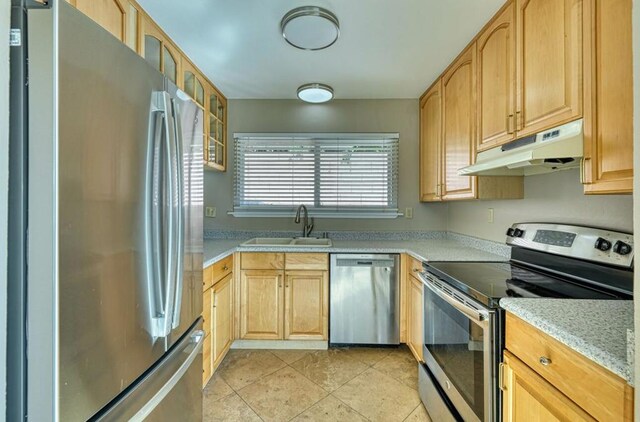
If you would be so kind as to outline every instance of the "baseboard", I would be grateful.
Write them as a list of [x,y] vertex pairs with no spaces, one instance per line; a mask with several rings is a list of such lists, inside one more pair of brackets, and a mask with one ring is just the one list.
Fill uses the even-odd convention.
[[286,349],[309,350],[324,350],[328,349],[328,341],[296,340],[235,340],[231,346],[231,349]]

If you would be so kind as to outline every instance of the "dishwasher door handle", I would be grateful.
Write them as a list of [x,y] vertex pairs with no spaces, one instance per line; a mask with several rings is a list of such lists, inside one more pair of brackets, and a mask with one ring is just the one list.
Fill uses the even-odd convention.
[[373,266],[373,262],[371,261],[358,261],[356,264],[359,266]]

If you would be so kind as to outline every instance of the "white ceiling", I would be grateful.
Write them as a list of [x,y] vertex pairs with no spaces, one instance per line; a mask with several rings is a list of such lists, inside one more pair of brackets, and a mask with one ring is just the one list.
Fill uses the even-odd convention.
[[[228,98],[255,98],[271,99],[296,98],[296,87],[305,83],[320,82],[333,86],[337,99],[392,98],[417,98],[440,73],[499,8],[505,0],[316,0],[312,1],[290,0],[139,0],[142,6],[165,31]],[[340,22],[341,36],[334,45],[322,51],[303,51],[288,45],[280,34],[279,24],[282,17],[288,10],[304,5],[313,5],[327,8],[336,14]]]

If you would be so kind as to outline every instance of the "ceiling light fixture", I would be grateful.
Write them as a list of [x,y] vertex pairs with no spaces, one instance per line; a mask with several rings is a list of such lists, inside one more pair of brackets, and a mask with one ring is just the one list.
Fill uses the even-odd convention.
[[339,36],[340,32],[338,18],[331,12],[323,8],[314,6],[304,6],[290,10],[281,20],[281,32],[286,41],[291,45],[297,48],[305,50],[320,50],[328,47],[335,43]]
[[327,85],[318,83],[312,83],[303,85],[298,88],[297,93],[298,98],[305,102],[312,103],[323,103],[332,100],[334,96],[333,88]]

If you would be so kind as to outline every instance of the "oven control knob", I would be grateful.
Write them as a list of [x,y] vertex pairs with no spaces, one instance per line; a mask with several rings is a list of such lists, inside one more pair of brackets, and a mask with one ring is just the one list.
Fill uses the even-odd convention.
[[598,249],[602,251],[606,251],[610,250],[612,246],[611,242],[601,237],[596,240],[595,244],[595,248]]
[[522,237],[524,235],[524,231],[516,228],[514,231],[513,236],[516,237]]
[[511,237],[515,236],[514,235],[515,230],[512,228],[508,228],[507,232],[506,233],[507,236]]
[[627,255],[631,253],[632,249],[631,245],[628,244],[621,241],[617,241],[614,245],[613,247],[613,251],[621,255]]

